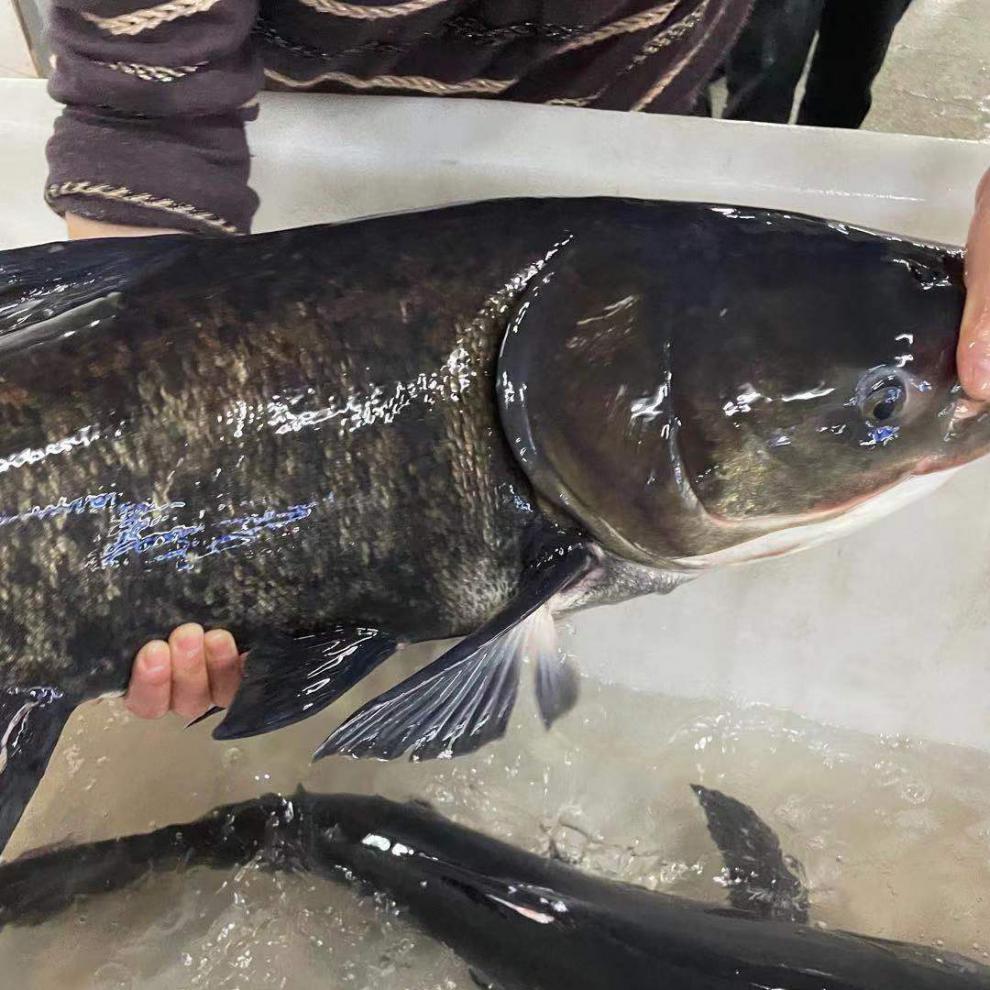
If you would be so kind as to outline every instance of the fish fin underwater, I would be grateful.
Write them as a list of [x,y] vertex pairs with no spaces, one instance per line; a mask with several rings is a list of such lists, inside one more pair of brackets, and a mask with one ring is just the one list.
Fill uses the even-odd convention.
[[334,754],[391,760],[410,752],[411,758],[420,760],[468,754],[503,736],[517,697],[520,664],[526,656],[535,659],[538,705],[545,724],[549,726],[577,701],[577,680],[565,661],[558,657],[553,619],[547,606],[555,596],[576,584],[595,565],[595,555],[583,541],[551,547],[537,556],[524,574],[517,594],[501,612],[427,666],[358,710],[317,748],[315,760]]
[[809,921],[808,893],[800,876],[804,872],[801,864],[783,852],[777,835],[749,806],[720,792],[697,785],[691,786],[705,814],[710,836],[721,852],[729,886],[729,900],[734,908],[762,917],[805,924]]
[[[274,795],[266,795],[239,804],[217,808],[195,821],[179,825],[170,825],[148,833],[46,850],[30,850],[11,862],[0,865],[0,930],[7,925],[32,925],[41,923],[70,906],[76,900],[126,888],[152,873],[160,873],[200,865],[215,869],[229,869],[251,862],[282,828],[291,835],[291,823],[285,820],[293,802]],[[289,870],[289,859],[280,862],[273,855],[272,862]]]
[[44,774],[61,733],[76,705],[56,688],[26,689],[0,689],[0,854],[8,841]]

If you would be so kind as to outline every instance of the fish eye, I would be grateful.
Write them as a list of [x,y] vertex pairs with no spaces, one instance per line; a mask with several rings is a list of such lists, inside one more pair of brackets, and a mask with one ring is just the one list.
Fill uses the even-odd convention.
[[906,384],[899,375],[889,372],[881,374],[873,374],[863,381],[859,390],[859,406],[864,419],[874,425],[881,426],[896,420],[902,411],[906,402],[908,393]]
[[899,383],[884,387],[878,392],[870,396],[870,417],[881,424],[897,415],[904,403],[905,395],[904,387]]

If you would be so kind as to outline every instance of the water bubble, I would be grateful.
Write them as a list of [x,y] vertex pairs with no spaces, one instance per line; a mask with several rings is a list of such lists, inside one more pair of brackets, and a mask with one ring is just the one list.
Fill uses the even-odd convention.
[[130,990],[135,984],[133,974],[124,966],[115,962],[110,962],[99,967],[94,974],[94,984],[95,990]]
[[226,768],[232,767],[241,762],[244,758],[243,750],[237,746],[224,747],[221,758],[222,765]]
[[930,800],[932,793],[932,786],[925,782],[917,780],[910,780],[903,783],[900,788],[900,794],[905,800],[914,805],[918,805],[923,804]]

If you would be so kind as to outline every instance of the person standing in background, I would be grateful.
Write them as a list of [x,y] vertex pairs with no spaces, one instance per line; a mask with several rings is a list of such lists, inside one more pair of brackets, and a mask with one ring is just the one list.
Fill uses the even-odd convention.
[[796,92],[817,34],[818,38],[808,75],[805,94],[797,114],[797,124],[855,129],[862,124],[870,109],[872,85],[883,64],[894,32],[912,0],[755,0],[752,14],[723,67],[729,95],[723,118],[787,124],[791,119]]
[[797,120],[798,125],[819,126],[854,129],[860,127],[869,112],[872,101],[872,85],[883,65],[895,30],[912,0],[826,0],[819,25],[818,38]]

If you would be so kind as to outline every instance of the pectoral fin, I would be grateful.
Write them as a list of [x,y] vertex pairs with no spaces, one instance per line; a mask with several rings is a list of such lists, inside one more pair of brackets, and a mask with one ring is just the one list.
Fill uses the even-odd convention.
[[0,690],[0,854],[5,847],[42,777],[65,724],[76,705],[56,689],[48,687]]
[[553,625],[547,606],[551,599],[586,574],[595,560],[590,548],[580,542],[557,546],[539,556],[525,574],[516,596],[499,614],[432,663],[359,710],[318,748],[315,759],[337,754],[393,760],[409,750],[415,760],[468,754],[504,734],[517,695],[520,661],[528,656],[538,660],[537,686],[541,713],[548,724],[570,707],[576,698],[576,681],[566,671],[556,653]]
[[268,732],[305,719],[325,708],[366,676],[395,651],[397,643],[394,638],[378,630],[367,627],[339,624],[324,635],[295,638],[272,634],[254,644],[247,657],[243,681],[224,719],[213,731],[213,738],[220,740],[242,738]]
[[530,655],[535,662],[535,690],[538,707],[545,726],[549,729],[555,721],[572,709],[579,695],[579,684],[577,671],[566,655],[559,649],[552,615],[548,606],[544,606],[530,619],[529,642],[535,655]]
[[808,895],[803,882],[796,873],[804,872],[800,863],[783,853],[777,836],[750,807],[720,792],[697,785],[692,786],[706,815],[710,835],[720,850],[730,883],[729,900],[733,907],[765,918],[806,924],[809,916]]

